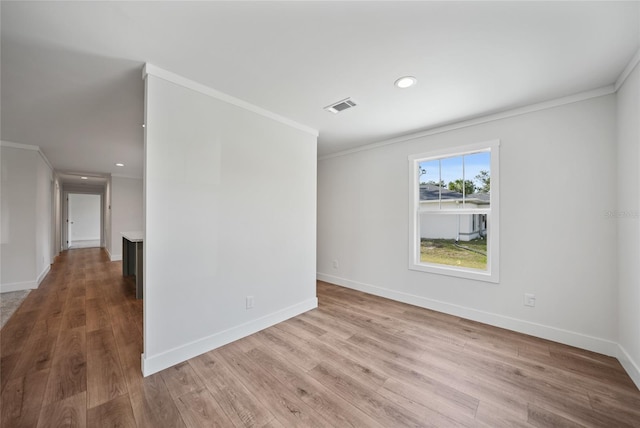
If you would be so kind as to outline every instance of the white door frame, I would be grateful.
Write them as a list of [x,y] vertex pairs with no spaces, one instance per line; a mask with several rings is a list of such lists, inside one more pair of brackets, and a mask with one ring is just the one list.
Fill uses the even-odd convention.
[[75,188],[71,189],[63,189],[63,201],[62,205],[61,228],[62,234],[61,232],[62,250],[69,250],[69,229],[68,225],[69,205],[69,194],[83,194],[100,195],[100,247],[105,247],[104,226],[104,190],[92,189],[80,190]]

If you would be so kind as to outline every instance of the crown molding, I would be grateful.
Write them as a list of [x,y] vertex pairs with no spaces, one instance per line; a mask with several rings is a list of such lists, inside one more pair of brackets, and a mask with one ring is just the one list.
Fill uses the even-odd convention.
[[339,157],[355,153],[415,139],[473,126],[503,119],[552,108],[603,96],[615,93],[614,85],[609,85],[604,87],[568,96],[547,101],[480,117],[470,119],[448,125],[438,126],[427,130],[398,137],[369,144],[317,157],[319,161]]
[[55,170],[41,149],[39,149],[38,152],[45,163],[47,164],[51,171],[53,173]]
[[142,78],[145,79],[147,75],[151,75],[187,88],[236,106],[276,121],[310,134],[317,138],[319,135],[319,131],[272,112],[204,85],[192,80],[160,68],[146,62],[142,70]]
[[0,141],[0,145],[3,147],[7,147],[12,148],[27,150],[38,151],[40,150],[40,147],[35,145],[31,145],[25,144],[6,141]]
[[0,141],[0,146],[3,147],[13,148],[25,150],[37,151],[40,156],[47,166],[54,172],[55,170],[48,159],[45,155],[42,150],[39,146],[12,142],[6,141]]
[[625,68],[616,81],[614,86],[616,92],[621,87],[637,65],[640,63],[640,48],[632,58]]

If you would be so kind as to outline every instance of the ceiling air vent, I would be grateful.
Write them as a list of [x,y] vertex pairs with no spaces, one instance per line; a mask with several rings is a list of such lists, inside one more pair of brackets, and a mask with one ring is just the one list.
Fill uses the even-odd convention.
[[354,100],[351,99],[351,98],[347,98],[332,104],[326,107],[324,107],[325,110],[334,114],[338,113],[356,106],[357,105]]

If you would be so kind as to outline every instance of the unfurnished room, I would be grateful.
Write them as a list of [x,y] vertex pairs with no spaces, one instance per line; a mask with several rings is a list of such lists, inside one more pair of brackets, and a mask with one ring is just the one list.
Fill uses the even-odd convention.
[[640,1],[2,1],[0,14],[0,427],[640,427]]

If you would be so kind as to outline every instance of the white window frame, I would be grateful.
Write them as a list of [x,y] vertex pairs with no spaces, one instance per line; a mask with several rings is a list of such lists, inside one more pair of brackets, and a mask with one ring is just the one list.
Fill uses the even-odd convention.
[[[499,244],[500,240],[499,227],[499,199],[500,191],[499,168],[499,140],[492,140],[475,144],[431,151],[409,156],[409,187],[410,191],[409,210],[409,269],[419,271],[495,283],[499,283]],[[487,214],[487,232],[488,236],[487,249],[487,271],[482,270],[421,262],[420,257],[420,202],[419,198],[420,190],[418,170],[420,162],[441,159],[475,153],[489,150],[491,154],[490,167],[491,178],[490,209],[466,209],[462,212],[458,210],[443,209],[435,211],[429,211],[429,214],[439,215],[456,214]]]

